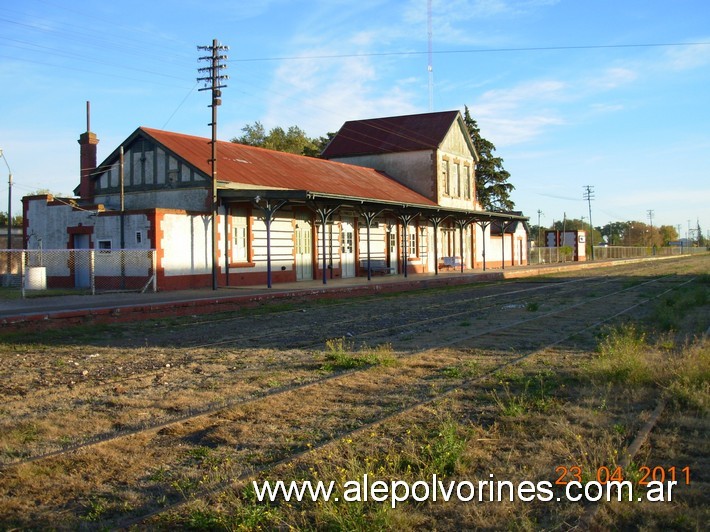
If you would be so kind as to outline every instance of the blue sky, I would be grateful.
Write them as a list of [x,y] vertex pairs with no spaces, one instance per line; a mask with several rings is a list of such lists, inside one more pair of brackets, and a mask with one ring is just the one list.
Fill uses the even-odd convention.
[[[429,111],[427,0],[246,0],[122,1],[5,0],[0,16],[0,145],[14,174],[13,212],[20,213],[19,197],[41,188],[69,194],[78,183],[79,157],[77,138],[85,129],[85,101],[91,100],[91,128],[99,137],[100,161],[140,125],[209,137],[209,97],[196,82],[200,44],[209,45],[214,37],[230,47],[227,73],[230,77],[219,112],[219,138],[227,140],[239,135],[243,126],[260,120],[266,127],[298,125],[312,137],[335,131],[347,120]],[[710,229],[710,4],[706,0],[432,0],[433,111],[469,108],[485,137],[495,144],[511,177],[516,205],[536,224],[539,208],[544,226],[562,218],[588,216],[582,186],[594,185],[593,224],[630,220],[649,221],[648,211],[653,209],[653,225],[680,225],[682,235],[699,220],[704,233]],[[7,210],[6,170],[0,165],[0,210]]]

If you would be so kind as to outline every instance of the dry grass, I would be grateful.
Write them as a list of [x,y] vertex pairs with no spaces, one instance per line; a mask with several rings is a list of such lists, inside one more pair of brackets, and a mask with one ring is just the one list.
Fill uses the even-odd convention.
[[[439,325],[434,333],[418,330],[358,346],[343,336],[330,341],[317,350],[129,345],[118,350],[88,336],[76,342],[61,340],[1,344],[0,459],[5,463],[96,438],[113,436],[173,418],[223,405],[228,407],[68,454],[2,470],[0,485],[0,521],[5,528],[109,529],[124,519],[183,501],[189,503],[146,524],[155,529],[185,528],[203,530],[280,529],[556,529],[573,527],[586,509],[583,504],[509,501],[491,503],[411,501],[397,505],[372,502],[258,503],[249,479],[356,481],[367,473],[371,480],[427,481],[435,472],[442,481],[523,480],[555,482],[561,467],[578,466],[585,480],[594,479],[599,468],[613,468],[662,395],[668,399],[668,410],[627,474],[637,480],[641,465],[688,466],[699,475],[691,486],[679,487],[674,503],[603,505],[597,526],[608,528],[699,528],[707,521],[708,429],[708,340],[693,336],[709,307],[702,297],[685,296],[681,300],[700,302],[673,319],[674,328],[654,327],[653,318],[607,329],[594,346],[581,339],[563,349],[549,350],[490,374],[502,362],[520,354],[501,345],[423,350],[432,337],[456,336],[466,329],[501,320],[495,314]],[[168,337],[184,326],[177,322],[159,334],[153,325],[146,337]],[[398,299],[383,300],[381,315],[397,314]],[[142,337],[139,325],[110,332],[115,338],[129,333]],[[274,462],[296,455],[294,459],[272,468]],[[299,388],[321,378],[322,385]]]

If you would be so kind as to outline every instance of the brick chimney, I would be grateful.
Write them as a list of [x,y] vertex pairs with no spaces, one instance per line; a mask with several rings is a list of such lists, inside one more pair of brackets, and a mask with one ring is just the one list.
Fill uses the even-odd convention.
[[81,134],[78,140],[80,147],[80,179],[79,194],[82,199],[91,199],[94,195],[94,184],[91,178],[97,167],[97,145],[99,141],[95,133],[90,131],[90,102],[87,101],[87,131]]

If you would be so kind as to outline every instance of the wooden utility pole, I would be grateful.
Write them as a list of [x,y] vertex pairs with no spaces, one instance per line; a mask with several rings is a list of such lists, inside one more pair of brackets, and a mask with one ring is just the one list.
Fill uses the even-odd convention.
[[217,279],[218,257],[217,243],[218,239],[217,216],[217,108],[221,103],[221,89],[227,85],[221,85],[222,81],[228,79],[228,76],[220,74],[221,70],[227,67],[222,61],[226,60],[227,56],[220,53],[228,50],[228,46],[221,45],[215,38],[210,46],[197,46],[198,50],[212,51],[210,55],[200,57],[199,60],[209,61],[210,66],[198,69],[199,72],[208,73],[208,76],[198,77],[197,80],[205,82],[205,87],[198,90],[212,90],[212,102],[208,107],[212,107],[212,119],[210,125],[212,130],[211,147],[211,214],[212,236],[212,289],[217,290],[218,286]]
[[594,242],[593,229],[591,209],[591,200],[594,199],[594,187],[587,184],[584,188],[584,199],[588,201],[589,217],[589,224],[590,230],[589,239],[591,251],[591,259],[594,260]]

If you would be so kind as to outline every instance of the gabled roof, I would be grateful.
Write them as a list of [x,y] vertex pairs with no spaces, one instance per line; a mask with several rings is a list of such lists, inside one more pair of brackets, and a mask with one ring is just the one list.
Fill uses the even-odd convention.
[[351,156],[437,149],[440,146],[452,125],[460,116],[459,111],[445,111],[383,118],[349,121],[344,124],[322,153],[323,157],[328,159]]
[[[243,186],[247,188],[257,188],[304,191],[314,193],[390,203],[435,206],[434,202],[399,183],[383,173],[373,169],[243,145],[231,142],[218,141],[217,152],[217,180]],[[132,136],[129,141],[138,136],[144,135],[207,176],[211,176],[211,140],[205,138],[141,127]]]
[[500,236],[502,231],[501,230],[503,225],[505,225],[505,234],[512,234],[516,233],[520,224],[522,224],[527,234],[530,230],[527,222],[527,218],[524,218],[522,211],[508,211],[503,214],[512,215],[523,219],[508,221],[494,221],[490,226],[490,234],[493,236]]

